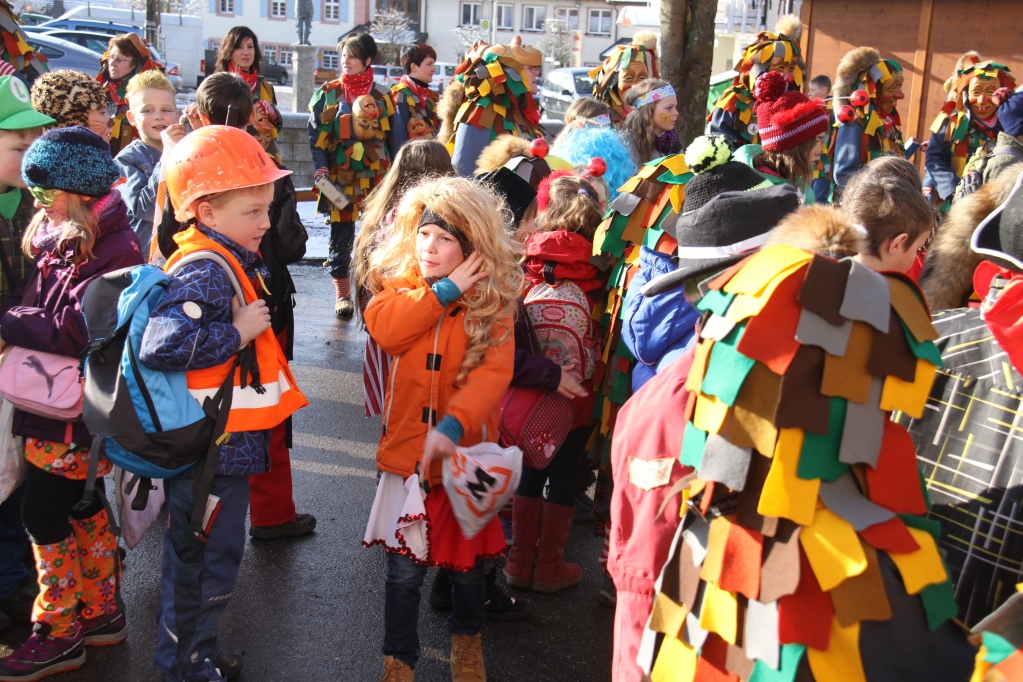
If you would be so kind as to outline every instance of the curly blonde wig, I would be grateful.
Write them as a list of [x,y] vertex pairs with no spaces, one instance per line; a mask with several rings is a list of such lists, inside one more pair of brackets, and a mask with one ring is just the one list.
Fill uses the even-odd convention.
[[490,193],[465,178],[447,177],[425,182],[407,192],[399,203],[390,239],[372,254],[369,268],[379,273],[381,278],[415,279],[420,275],[416,245],[418,226],[423,211],[428,209],[464,234],[473,251],[483,257],[482,270],[491,273],[461,297],[468,309],[464,324],[470,340],[455,383],[461,386],[471,370],[480,365],[491,347],[507,342],[513,333],[513,319],[524,279],[520,263],[520,246],[514,241],[505,215]]

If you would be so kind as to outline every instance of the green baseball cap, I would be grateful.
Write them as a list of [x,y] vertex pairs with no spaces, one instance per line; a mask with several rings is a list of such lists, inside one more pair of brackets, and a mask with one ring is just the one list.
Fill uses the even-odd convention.
[[0,80],[0,130],[17,130],[41,127],[54,124],[56,121],[52,118],[36,111],[31,106],[29,90],[25,83],[15,76],[2,76]]

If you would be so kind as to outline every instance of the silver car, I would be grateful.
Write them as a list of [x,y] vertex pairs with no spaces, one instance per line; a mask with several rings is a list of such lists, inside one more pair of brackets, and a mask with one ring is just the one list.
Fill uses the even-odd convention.
[[[107,49],[112,36],[98,32],[64,29],[46,30],[45,34],[66,40],[97,53],[102,56]],[[179,64],[171,62],[166,62],[154,47],[149,46],[153,59],[164,65],[166,74],[176,90],[181,91],[182,83]]]
[[33,50],[46,58],[51,71],[66,69],[82,72],[93,78],[100,71],[100,56],[94,52],[69,41],[45,34],[37,33],[26,33],[26,40]]

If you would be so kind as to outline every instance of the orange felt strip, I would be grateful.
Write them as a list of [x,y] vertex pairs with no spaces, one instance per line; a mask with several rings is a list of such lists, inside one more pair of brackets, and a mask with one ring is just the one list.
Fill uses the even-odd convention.
[[763,550],[763,536],[757,531],[732,523],[729,530],[723,555],[722,566],[718,583],[720,587],[726,591],[740,593],[750,599],[757,599],[760,589],[760,572]]
[[904,522],[898,517],[893,517],[887,521],[868,527],[859,533],[861,539],[876,549],[892,553],[911,553],[919,550],[919,545],[909,532]]
[[914,443],[906,428],[889,420],[885,422],[881,448],[876,468],[867,467],[866,472],[869,500],[895,513],[923,515],[928,511],[921,486],[921,482],[917,463]]
[[773,294],[758,314],[750,319],[737,346],[738,351],[749,358],[762,362],[775,374],[784,375],[801,344],[794,338],[802,308],[797,299],[803,281],[803,277],[794,275],[788,277],[778,285]]

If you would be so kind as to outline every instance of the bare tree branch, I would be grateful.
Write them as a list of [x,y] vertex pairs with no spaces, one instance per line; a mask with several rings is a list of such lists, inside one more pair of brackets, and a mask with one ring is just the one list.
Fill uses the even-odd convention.
[[414,39],[413,34],[415,30],[406,13],[393,7],[377,12],[370,26],[370,31],[377,43],[382,64],[396,64],[403,44],[410,42]]
[[545,21],[543,35],[538,39],[536,44],[545,57],[553,59],[553,68],[566,67],[571,65],[573,41],[573,34],[565,20],[553,19]]

